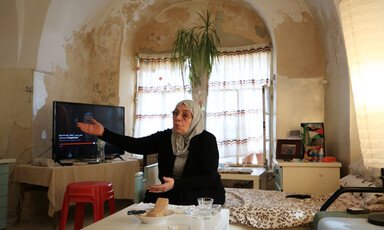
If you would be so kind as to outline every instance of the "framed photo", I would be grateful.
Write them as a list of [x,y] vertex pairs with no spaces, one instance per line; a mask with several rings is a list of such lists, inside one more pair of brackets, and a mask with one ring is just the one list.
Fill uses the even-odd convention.
[[276,155],[276,159],[281,159],[290,160],[294,158],[302,159],[302,141],[300,140],[280,139],[278,139],[277,142]]

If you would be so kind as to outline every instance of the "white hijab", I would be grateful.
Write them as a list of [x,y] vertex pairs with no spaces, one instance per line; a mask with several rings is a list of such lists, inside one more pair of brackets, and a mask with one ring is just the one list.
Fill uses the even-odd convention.
[[173,153],[176,157],[174,165],[173,174],[174,178],[178,178],[182,176],[183,169],[189,153],[188,149],[190,141],[193,137],[203,132],[204,128],[204,124],[201,110],[199,104],[191,100],[183,100],[176,105],[176,108],[182,104],[186,105],[192,114],[193,116],[192,121],[188,130],[184,135],[178,135],[172,128],[172,134],[171,138]]

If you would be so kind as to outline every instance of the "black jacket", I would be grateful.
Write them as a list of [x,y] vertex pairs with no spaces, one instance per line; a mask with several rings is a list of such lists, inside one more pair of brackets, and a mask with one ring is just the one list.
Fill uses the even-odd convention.
[[[202,197],[209,197],[214,198],[214,203],[219,204],[224,204],[225,200],[225,191],[221,182],[221,178],[217,170],[218,169],[219,155],[216,139],[214,135],[204,130],[201,134],[194,136],[191,140],[188,149],[189,153],[182,175],[181,179],[175,179],[174,188],[168,192],[159,194],[146,192],[144,201],[154,203],[156,202],[157,197],[168,197],[171,204],[187,205],[192,204],[197,205],[197,198]],[[163,182],[163,177],[172,177],[172,174],[175,158],[173,154],[171,139],[172,130],[170,129],[158,132],[147,137],[137,138],[119,135],[105,129],[104,133],[101,139],[119,147],[131,153],[146,155],[151,154],[158,153],[158,157],[159,179]]]

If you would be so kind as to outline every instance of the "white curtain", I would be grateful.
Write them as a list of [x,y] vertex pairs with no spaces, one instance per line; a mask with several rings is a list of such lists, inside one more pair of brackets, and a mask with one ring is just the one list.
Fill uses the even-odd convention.
[[206,125],[206,129],[214,134],[217,140],[220,154],[220,162],[225,163],[229,162],[234,163],[238,163],[242,157],[255,153],[263,153],[263,106],[262,87],[269,83],[271,68],[271,50],[269,44],[261,44],[256,46],[238,47],[222,51],[219,59],[214,65],[209,82]]
[[356,113],[357,124],[364,162],[367,167],[384,168],[384,92],[383,88],[384,84],[384,22],[384,0],[344,0],[339,4],[342,24],[347,53]]
[[137,83],[136,110],[136,116],[134,137],[139,137],[146,136],[151,134],[168,128],[172,128],[172,112],[179,101],[192,98],[190,91],[189,79],[184,76],[184,85],[181,72],[178,66],[172,63],[171,58],[171,54],[152,55],[146,54],[139,54],[138,66]]

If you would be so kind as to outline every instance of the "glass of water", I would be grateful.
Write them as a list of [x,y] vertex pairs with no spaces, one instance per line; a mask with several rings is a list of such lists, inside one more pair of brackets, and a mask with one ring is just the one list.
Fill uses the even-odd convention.
[[202,198],[198,198],[198,200],[199,216],[200,216],[204,219],[210,219],[212,215],[212,207],[214,199],[213,198],[205,197],[200,197]]
[[172,224],[168,226],[168,229],[171,230],[190,230],[190,226],[189,225],[181,224]]

